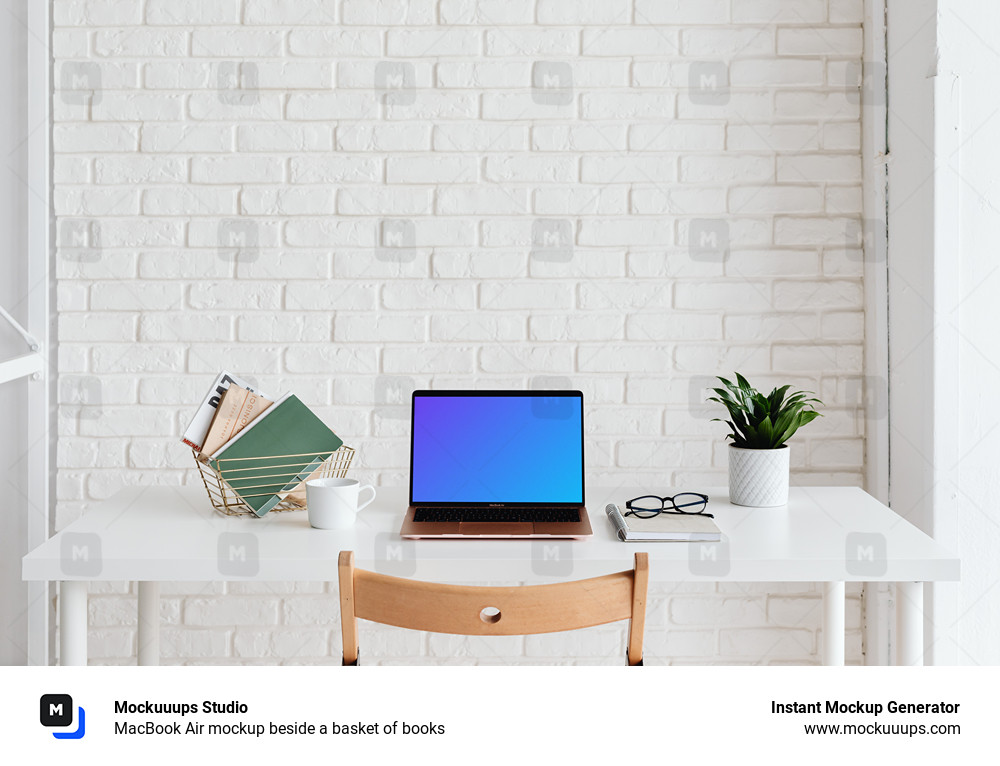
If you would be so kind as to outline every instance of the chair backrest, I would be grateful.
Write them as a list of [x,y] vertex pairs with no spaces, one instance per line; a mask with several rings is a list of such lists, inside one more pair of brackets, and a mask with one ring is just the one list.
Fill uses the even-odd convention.
[[339,558],[339,579],[343,642],[343,661],[345,665],[356,665],[358,656],[357,618],[409,629],[465,635],[524,635],[577,629],[630,619],[627,660],[630,665],[641,665],[648,576],[648,554],[635,553],[634,569],[589,579],[548,585],[501,587],[459,586],[404,579],[355,568],[353,551],[342,551]]

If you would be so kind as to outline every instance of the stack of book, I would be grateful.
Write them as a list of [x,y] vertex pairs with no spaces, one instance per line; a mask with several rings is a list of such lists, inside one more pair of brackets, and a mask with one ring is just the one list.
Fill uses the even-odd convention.
[[227,372],[221,372],[182,436],[182,441],[195,451],[197,459],[210,465],[247,506],[258,516],[263,516],[284,500],[300,500],[304,495],[303,484],[344,442],[293,394],[287,393],[275,399],[257,390],[249,383]]

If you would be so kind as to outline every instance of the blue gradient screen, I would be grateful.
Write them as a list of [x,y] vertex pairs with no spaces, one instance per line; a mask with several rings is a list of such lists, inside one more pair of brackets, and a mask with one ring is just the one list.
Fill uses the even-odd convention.
[[583,503],[582,396],[418,396],[414,399],[411,493],[412,503],[492,502],[515,503]]

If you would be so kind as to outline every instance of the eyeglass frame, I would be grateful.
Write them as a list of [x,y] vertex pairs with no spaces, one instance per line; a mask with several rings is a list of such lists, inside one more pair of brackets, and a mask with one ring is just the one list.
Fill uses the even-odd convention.
[[[714,518],[714,514],[706,513],[709,497],[703,493],[691,492],[682,492],[672,497],[668,496],[662,497],[654,495],[644,495],[626,501],[626,511],[622,516],[635,515],[639,518],[644,518],[639,513],[654,514],[646,518],[651,518],[663,513],[682,515],[698,515],[709,518]],[[701,498],[703,503],[701,511],[692,512],[684,511],[674,503],[675,498],[684,495],[692,495]],[[649,498],[656,499],[661,502],[660,510],[652,509],[633,509],[632,502]],[[674,510],[667,510],[667,501]]]

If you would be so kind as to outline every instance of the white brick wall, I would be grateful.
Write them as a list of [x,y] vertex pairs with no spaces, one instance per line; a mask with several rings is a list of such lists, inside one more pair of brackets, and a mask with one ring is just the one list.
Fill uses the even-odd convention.
[[[793,443],[794,482],[860,484],[864,452],[861,257],[853,232],[860,222],[860,106],[846,79],[861,54],[861,0],[314,0],[294,3],[277,0],[54,0],[54,164],[61,350],[58,528],[126,484],[198,482],[177,436],[216,370],[223,366],[250,376],[269,390],[295,389],[359,450],[357,473],[365,479],[401,484],[407,472],[407,427],[393,396],[414,387],[525,387],[542,375],[586,392],[590,481],[694,488],[725,482],[724,433],[701,400],[708,375],[739,369],[763,385],[786,381],[817,391],[828,407]],[[163,654],[169,662],[336,662],[340,652],[334,593],[323,583],[165,586]],[[819,594],[813,584],[723,586],[657,585],[650,606],[650,662],[818,662]],[[584,662],[622,654],[623,629],[612,626],[570,636],[484,641],[371,629],[364,634],[366,656],[401,661]],[[135,649],[134,590],[114,582],[93,589],[91,653],[98,662],[128,662]],[[849,602],[849,660],[861,659],[859,590]]]

